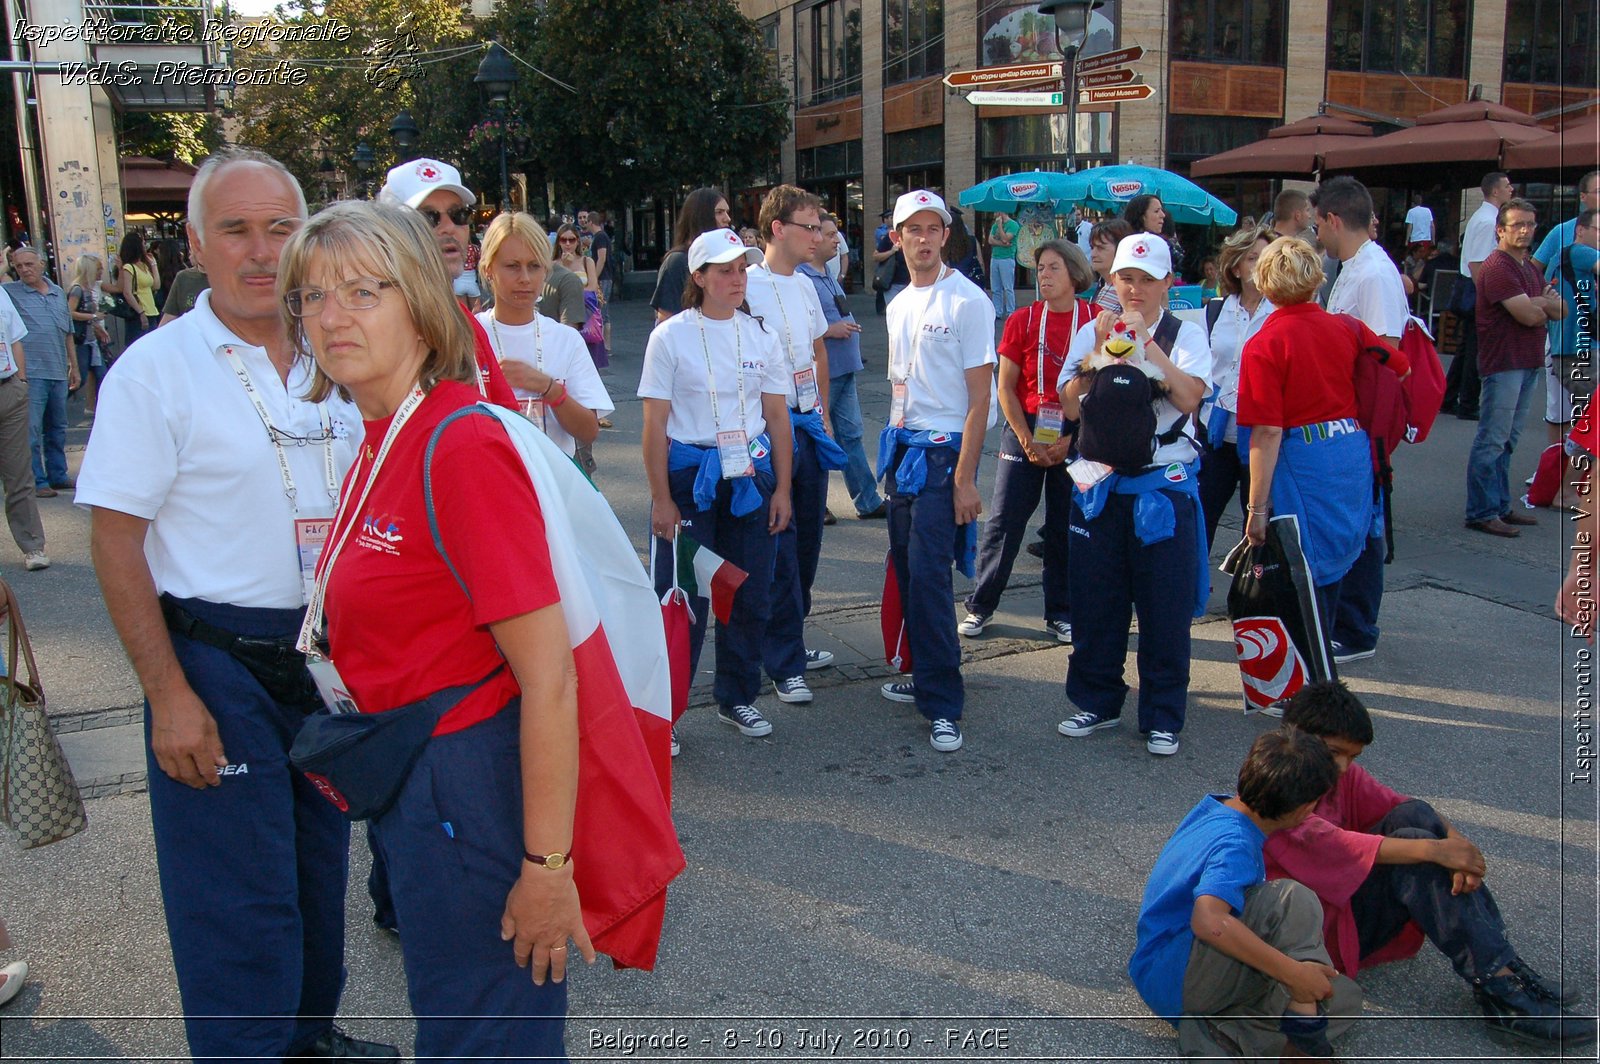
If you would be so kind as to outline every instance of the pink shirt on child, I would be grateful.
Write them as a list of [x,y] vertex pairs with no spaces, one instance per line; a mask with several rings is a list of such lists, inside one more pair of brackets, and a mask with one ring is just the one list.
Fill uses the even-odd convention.
[[[1369,830],[1407,797],[1380,783],[1358,765],[1352,763],[1302,826],[1270,834],[1264,849],[1268,879],[1291,878],[1314,891],[1324,908],[1324,940],[1335,968],[1348,976],[1355,977],[1363,962],[1351,898],[1371,872],[1384,837]],[[1424,940],[1421,929],[1412,921],[1393,939],[1364,959],[1368,966],[1414,956]]]

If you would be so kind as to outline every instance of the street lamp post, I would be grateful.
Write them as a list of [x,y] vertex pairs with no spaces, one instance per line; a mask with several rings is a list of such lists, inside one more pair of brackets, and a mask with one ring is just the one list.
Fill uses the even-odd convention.
[[500,209],[505,210],[509,202],[509,181],[506,148],[507,101],[510,93],[521,78],[510,56],[498,42],[492,42],[480,64],[474,80],[480,87],[492,111],[500,121],[499,146],[500,178]]
[[1076,168],[1076,126],[1078,91],[1075,68],[1079,51],[1086,38],[1088,21],[1091,11],[1103,6],[1105,0],[1045,0],[1038,5],[1039,14],[1053,16],[1058,47],[1062,54],[1062,88],[1067,107],[1067,172],[1074,172]]
[[370,181],[376,165],[376,156],[374,151],[364,139],[357,143],[353,152],[352,160],[361,184],[363,196],[371,199]]
[[401,110],[390,123],[388,131],[400,154],[402,163],[406,160],[420,136],[420,129],[408,110]]

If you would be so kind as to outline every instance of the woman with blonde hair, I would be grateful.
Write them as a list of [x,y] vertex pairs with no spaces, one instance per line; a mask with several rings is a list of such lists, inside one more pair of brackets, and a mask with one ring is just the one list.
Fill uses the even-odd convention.
[[105,345],[109,343],[109,336],[103,326],[104,315],[99,309],[99,293],[105,267],[98,255],[84,254],[75,261],[72,276],[72,285],[68,292],[69,317],[72,321],[81,390],[85,391],[85,412],[92,416],[95,410],[98,384],[105,371]]
[[277,280],[297,354],[316,358],[310,394],[314,402],[336,389],[355,403],[364,420],[365,441],[344,485],[319,566],[300,643],[361,715],[395,714],[384,734],[402,736],[391,760],[401,766],[392,804],[373,815],[369,825],[387,861],[412,1009],[418,1017],[416,1055],[428,1058],[563,1059],[568,941],[593,961],[571,863],[578,770],[577,676],[539,499],[507,427],[486,415],[444,420],[479,403],[473,327],[458,307],[430,229],[414,210],[363,202],[338,203],[312,218],[284,247]]
[[532,215],[519,212],[497,215],[483,237],[478,272],[494,296],[494,308],[477,314],[508,380],[516,392],[520,410],[569,456],[593,443],[599,432],[599,419],[615,409],[578,330],[540,314],[537,307],[551,266],[548,239]]
[[[1320,253],[1294,237],[1279,237],[1262,252],[1253,274],[1256,287],[1277,308],[1244,346],[1240,360],[1237,410],[1240,454],[1248,454],[1249,475],[1246,534],[1253,546],[1264,544],[1269,517],[1293,513],[1299,517],[1300,538],[1324,618],[1333,618],[1340,583],[1372,535],[1381,535],[1382,511],[1373,487],[1372,455],[1367,435],[1356,421],[1355,362],[1385,348],[1377,336],[1358,319],[1328,314],[1313,300],[1324,279]],[[1389,348],[1387,363],[1402,378],[1410,371],[1404,354]]]
[[1202,453],[1199,483],[1205,519],[1208,546],[1213,543],[1218,522],[1231,497],[1248,493],[1249,469],[1237,445],[1237,409],[1240,354],[1245,343],[1254,336],[1275,308],[1255,285],[1254,268],[1263,251],[1275,237],[1269,228],[1240,229],[1226,240],[1218,258],[1218,281],[1222,303],[1207,311],[1211,344],[1213,391],[1200,413]]
[[[573,225],[566,223],[557,228],[555,240],[556,263],[583,279],[586,322],[595,320],[603,302],[595,261],[583,253],[583,237]],[[605,368],[610,364],[603,338],[590,341],[585,337],[584,341],[596,368]]]

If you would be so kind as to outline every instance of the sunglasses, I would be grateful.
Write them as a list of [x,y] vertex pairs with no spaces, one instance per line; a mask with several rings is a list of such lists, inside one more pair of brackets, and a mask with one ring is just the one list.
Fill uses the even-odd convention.
[[437,228],[442,216],[447,216],[454,225],[461,226],[469,223],[473,213],[472,209],[464,206],[448,209],[443,215],[436,209],[425,207],[418,208],[419,212],[428,222],[430,228]]
[[558,237],[558,243],[565,244],[577,244],[579,240],[575,237]]

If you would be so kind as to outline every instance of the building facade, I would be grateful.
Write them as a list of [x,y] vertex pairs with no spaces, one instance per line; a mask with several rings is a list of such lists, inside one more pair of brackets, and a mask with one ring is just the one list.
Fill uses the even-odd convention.
[[[1270,128],[1326,110],[1383,124],[1385,118],[1406,119],[1478,95],[1536,115],[1596,99],[1600,0],[1107,0],[1092,13],[1081,57],[1135,45],[1144,52],[1130,67],[1155,93],[1145,101],[1079,106],[1073,139],[1079,167],[1127,161],[1185,173],[1195,160],[1262,138]],[[1067,108],[976,106],[942,82],[947,72],[1060,58],[1053,21],[1033,4],[996,0],[741,0],[741,8],[758,26],[794,95],[793,123],[775,176],[818,192],[845,219],[854,249],[873,233],[880,211],[907,188],[931,187],[949,196],[987,177],[1029,169],[1063,170],[1068,149]],[[1207,188],[1250,214],[1265,211],[1276,188],[1268,181],[1207,180]],[[742,204],[760,199],[757,187],[735,195]]]

